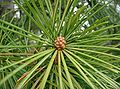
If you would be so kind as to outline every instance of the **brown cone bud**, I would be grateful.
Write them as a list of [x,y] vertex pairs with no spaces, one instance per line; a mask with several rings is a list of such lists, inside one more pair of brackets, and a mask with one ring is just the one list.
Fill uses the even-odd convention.
[[55,39],[55,44],[54,44],[57,50],[61,50],[65,48],[66,41],[65,41],[64,37],[60,37],[62,36],[58,37]]

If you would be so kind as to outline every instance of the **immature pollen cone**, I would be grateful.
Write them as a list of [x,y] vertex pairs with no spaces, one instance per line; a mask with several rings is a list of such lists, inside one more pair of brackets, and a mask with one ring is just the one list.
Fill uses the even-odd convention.
[[57,37],[57,39],[55,41],[55,46],[57,50],[61,50],[65,48],[65,44],[66,44],[65,38],[60,36],[61,37]]

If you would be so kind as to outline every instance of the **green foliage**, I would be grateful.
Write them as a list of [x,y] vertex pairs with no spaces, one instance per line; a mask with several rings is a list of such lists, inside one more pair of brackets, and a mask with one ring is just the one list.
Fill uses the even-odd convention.
[[[89,8],[85,5],[79,5],[77,0],[18,0],[14,0],[14,3],[19,7],[17,11],[21,11],[22,12],[21,16],[17,19],[14,15],[9,17],[9,13],[13,12],[15,11],[11,11],[1,16],[0,23],[0,89],[55,89],[114,89],[120,89],[120,84],[119,80],[120,72],[120,45],[115,43],[116,44],[111,44],[110,41],[115,41],[120,42],[120,35],[118,32],[114,33],[109,33],[107,32],[120,27],[120,24],[113,24],[108,22],[109,16],[102,16],[97,18],[98,13],[103,12],[103,11],[107,4],[102,5],[98,3],[91,8]],[[55,41],[58,37],[64,37],[66,42],[65,44],[65,48],[59,50],[55,45]],[[74,12],[74,8],[78,7],[78,10]],[[89,22],[89,25],[84,26],[87,21]]]

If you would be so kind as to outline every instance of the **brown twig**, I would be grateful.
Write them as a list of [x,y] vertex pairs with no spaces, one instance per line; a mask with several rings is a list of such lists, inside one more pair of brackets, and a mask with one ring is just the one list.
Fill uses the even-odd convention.
[[18,82],[24,78],[29,74],[29,72],[25,72],[17,81]]
[[[25,78],[29,73],[29,71],[25,72],[17,81],[18,82]],[[41,72],[45,71],[45,70],[44,66],[43,68],[37,68],[36,71]]]
[[20,55],[25,56],[29,56],[34,54],[32,53],[0,53],[0,56],[12,56],[16,55],[17,56],[22,56]]

